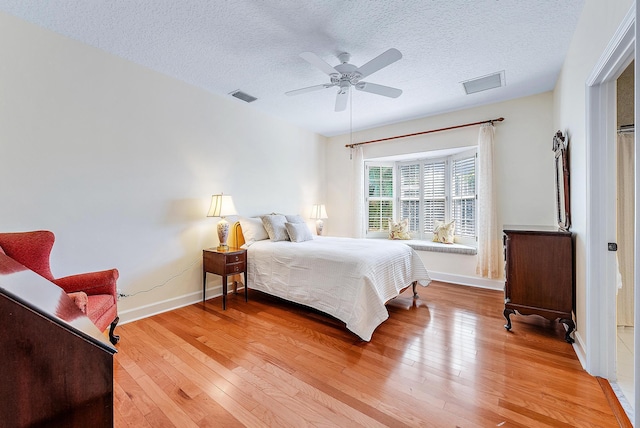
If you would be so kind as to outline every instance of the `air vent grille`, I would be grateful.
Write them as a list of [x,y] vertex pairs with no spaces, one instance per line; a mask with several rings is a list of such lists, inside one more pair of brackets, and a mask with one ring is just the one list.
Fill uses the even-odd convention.
[[467,95],[483,91],[500,87],[505,86],[505,74],[504,70],[499,72],[488,75],[482,77],[476,78],[461,82]]
[[236,90],[232,92],[231,91],[230,95],[243,101],[250,103],[258,99],[240,90]]

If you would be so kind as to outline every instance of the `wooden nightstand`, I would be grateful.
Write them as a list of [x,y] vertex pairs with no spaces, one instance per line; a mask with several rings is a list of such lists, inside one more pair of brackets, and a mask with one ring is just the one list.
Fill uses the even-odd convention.
[[206,273],[212,273],[222,276],[223,296],[223,310],[226,309],[227,281],[227,276],[244,273],[245,301],[248,301],[247,286],[246,249],[243,249],[230,247],[228,250],[219,250],[215,248],[203,249],[203,304],[206,299]]

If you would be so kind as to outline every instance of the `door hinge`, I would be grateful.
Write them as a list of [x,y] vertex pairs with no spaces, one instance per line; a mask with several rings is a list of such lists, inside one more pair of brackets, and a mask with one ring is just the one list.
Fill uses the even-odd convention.
[[612,251],[613,252],[617,251],[618,248],[617,243],[608,243],[608,251]]

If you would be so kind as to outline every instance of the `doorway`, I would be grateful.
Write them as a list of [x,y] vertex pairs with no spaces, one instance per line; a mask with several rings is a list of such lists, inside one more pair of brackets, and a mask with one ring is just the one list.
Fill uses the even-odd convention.
[[616,254],[617,269],[616,282],[616,371],[615,386],[624,407],[629,406],[633,409],[635,392],[634,385],[634,316],[635,232],[635,169],[634,84],[634,62],[632,62],[616,80],[616,119],[617,123],[616,154],[616,240],[618,248]]
[[[616,202],[617,172],[616,146],[617,142],[616,91],[617,80],[636,57],[636,19],[639,12],[634,4],[603,53],[586,82],[586,151],[587,207],[585,243],[586,297],[585,341],[588,345],[585,354],[585,367],[590,374],[603,377],[612,381],[616,379],[617,347],[617,280],[618,270],[616,252],[610,250],[608,243],[616,242],[617,210]],[[633,374],[633,401],[627,409],[631,420],[638,427],[640,421],[639,412],[635,411],[640,401],[638,371]],[[640,174],[634,174],[634,191],[635,203],[640,202]],[[640,279],[634,274],[634,307],[640,307],[640,297],[637,285]],[[638,366],[638,332],[634,329],[634,341],[633,366]],[[640,219],[634,215],[634,242],[640,243]],[[634,164],[640,165],[640,149],[634,152]],[[635,99],[640,100],[640,88],[634,84]],[[633,263],[635,272],[640,273],[636,267],[638,263],[636,251]],[[639,321],[638,310],[634,312],[635,325]],[[634,118],[640,115],[638,109],[634,108]],[[636,66],[633,74],[638,74],[640,70]]]

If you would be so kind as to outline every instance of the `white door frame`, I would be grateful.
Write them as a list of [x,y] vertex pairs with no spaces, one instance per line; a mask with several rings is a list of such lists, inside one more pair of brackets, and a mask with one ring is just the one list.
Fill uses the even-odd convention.
[[[586,82],[586,170],[587,188],[586,203],[587,207],[586,226],[586,311],[585,342],[586,370],[593,375],[615,380],[616,373],[616,264],[615,253],[607,250],[607,242],[616,242],[616,146],[616,80],[635,57],[636,24],[636,8],[634,3],[599,60]],[[636,212],[639,213],[640,174],[636,174]],[[635,374],[635,409],[638,410],[639,394],[638,370]],[[639,100],[639,66],[636,60],[635,74],[636,78],[635,99]],[[638,277],[637,273],[634,280],[636,307],[639,308]],[[635,328],[635,366],[638,367],[638,332]],[[640,223],[636,215],[635,243],[640,242]],[[635,164],[639,166],[640,150],[636,150]],[[636,123],[640,114],[636,100],[635,117]],[[640,267],[637,247],[635,265]],[[637,324],[640,317],[636,308],[635,318]]]

